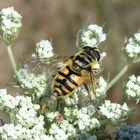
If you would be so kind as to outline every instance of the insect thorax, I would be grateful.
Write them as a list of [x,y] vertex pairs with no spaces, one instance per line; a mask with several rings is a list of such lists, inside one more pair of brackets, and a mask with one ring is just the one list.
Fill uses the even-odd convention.
[[94,63],[95,63],[99,61],[100,59],[100,55],[97,49],[96,48],[88,47],[90,46],[87,46],[83,47],[83,49],[79,51],[79,52],[75,54],[73,60],[75,65],[80,68],[83,69],[89,69],[89,68],[93,62]]

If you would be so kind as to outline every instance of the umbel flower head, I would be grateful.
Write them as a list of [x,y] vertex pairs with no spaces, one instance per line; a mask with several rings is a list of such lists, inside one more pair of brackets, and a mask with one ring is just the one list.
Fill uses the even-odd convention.
[[19,96],[14,97],[10,95],[8,95],[6,90],[4,89],[0,89],[0,109],[5,111],[8,116],[9,114],[11,121],[11,123],[10,124],[6,124],[0,127],[0,139],[5,140],[3,139],[12,140],[20,140],[27,139],[34,140],[39,137],[45,134],[44,123],[44,118],[42,115],[38,115],[38,111],[40,108],[41,107],[37,104],[33,104],[32,101],[31,97]]
[[126,55],[129,59],[133,61],[134,60],[135,61],[140,59],[140,33],[135,33],[132,37],[128,39],[124,48],[124,50],[126,54]]
[[40,59],[43,58],[43,59],[53,57],[54,56],[53,49],[51,42],[48,40],[42,40],[36,43],[35,54],[34,52],[33,57]]
[[40,125],[36,125],[30,129],[26,128],[19,124],[15,124],[11,123],[10,124],[6,124],[0,127],[0,139],[3,140],[54,140],[54,139],[50,137],[52,136],[47,136],[44,131],[44,128],[39,126]]
[[15,11],[13,7],[8,7],[10,8],[5,8],[0,11],[0,35],[2,39],[3,39],[6,44],[10,44],[16,37],[18,32],[18,30],[22,25],[21,21],[22,17],[17,11]]
[[136,77],[137,76],[133,75],[131,76],[130,76],[128,81],[127,82],[125,86],[126,88],[125,94],[128,99],[131,100],[135,100],[137,104],[139,102],[140,98],[140,76]]
[[78,47],[80,48],[85,46],[98,47],[98,44],[104,41],[105,41],[106,37],[106,34],[103,33],[103,28],[95,24],[90,24],[92,25],[85,26],[81,31],[79,34],[78,43]]
[[106,93],[107,83],[103,78],[104,77],[99,77],[99,85],[97,89],[96,90],[96,98],[98,99],[102,99],[106,97]]
[[105,100],[105,103],[100,106],[99,107],[100,111],[99,111],[101,116],[105,117],[106,119],[110,120],[111,123],[115,124],[124,120],[127,119],[128,114],[130,113],[130,110],[126,103],[125,103],[122,105],[116,103],[112,103],[108,100]]
[[[22,88],[28,91],[28,90],[32,90],[37,97],[39,97],[43,95],[45,90],[46,84],[46,78],[44,74],[44,73],[36,75],[35,73],[31,72],[27,69],[23,68],[22,68],[18,70],[16,74],[18,82],[18,85]],[[29,94],[28,92],[25,94]]]

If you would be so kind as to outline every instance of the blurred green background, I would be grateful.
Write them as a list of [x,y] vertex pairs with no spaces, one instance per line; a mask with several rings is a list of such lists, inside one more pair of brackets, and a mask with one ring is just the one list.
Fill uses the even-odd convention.
[[[14,0],[0,0],[0,9],[12,6],[22,15],[23,19],[23,25],[19,33],[19,35],[12,45],[12,48],[18,63],[25,62],[30,59],[31,54],[34,52],[35,44],[38,41],[42,39],[51,39],[55,52],[59,55],[70,56],[74,54],[77,50],[76,45],[75,45],[77,33],[82,27],[85,23],[92,24],[97,24],[101,26],[104,24],[104,32],[108,33],[106,42],[102,43],[100,49],[107,52],[107,56],[103,62],[103,69],[102,76],[108,80],[115,76],[121,69],[125,63],[123,59],[122,47],[124,46],[124,42],[125,38],[130,36],[137,31],[140,26],[140,0],[76,0]],[[9,62],[5,45],[1,39],[0,44],[0,88],[8,87],[7,86],[9,82],[13,81],[13,72],[11,66]],[[132,74],[139,75],[140,73],[140,64],[135,64],[119,81],[116,85],[111,88],[108,98],[115,102],[120,102],[121,96],[122,98],[124,81]],[[140,109],[138,104],[137,109],[130,118],[129,121],[134,123],[140,121]],[[9,90],[10,93],[16,93],[12,90]]]

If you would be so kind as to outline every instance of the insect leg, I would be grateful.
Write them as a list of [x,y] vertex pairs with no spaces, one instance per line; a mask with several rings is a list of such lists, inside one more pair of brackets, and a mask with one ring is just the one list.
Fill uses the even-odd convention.
[[47,109],[48,107],[48,109],[53,111],[54,109],[55,107],[56,109],[55,105],[57,98],[55,95],[51,95],[53,96],[46,98],[48,99],[45,98],[41,99],[41,114],[44,114]]

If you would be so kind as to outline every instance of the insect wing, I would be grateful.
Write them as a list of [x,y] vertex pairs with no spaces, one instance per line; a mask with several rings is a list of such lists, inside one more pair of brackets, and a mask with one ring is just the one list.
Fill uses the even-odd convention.
[[91,98],[93,101],[95,98],[95,92],[96,94],[95,89],[98,84],[98,81],[95,77],[92,72],[86,71],[83,70],[82,73],[82,75],[85,79],[83,85],[84,83],[84,86]]
[[52,74],[58,69],[62,67],[66,60],[67,62],[68,58],[69,57],[64,57],[54,56],[56,57],[52,57],[47,59],[44,58],[36,59],[31,60],[24,65],[24,68],[28,70],[28,71],[36,74],[40,74],[44,72],[45,72],[47,81],[50,77],[51,79]]

